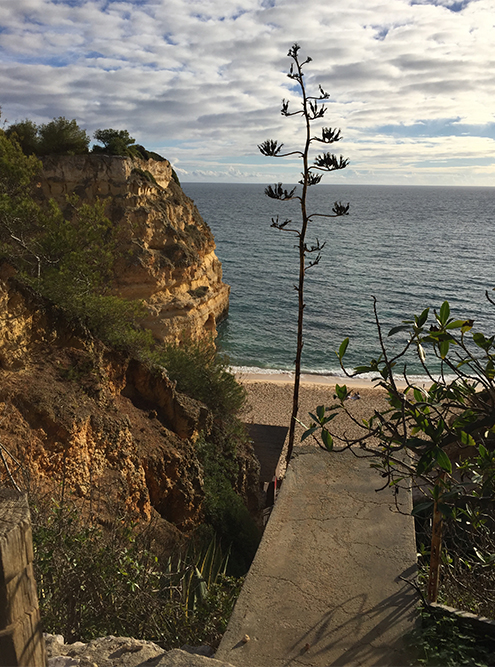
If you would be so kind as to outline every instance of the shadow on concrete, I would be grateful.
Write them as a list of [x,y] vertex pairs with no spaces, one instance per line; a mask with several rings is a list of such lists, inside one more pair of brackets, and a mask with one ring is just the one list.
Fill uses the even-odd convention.
[[[327,657],[338,654],[337,658],[327,663],[328,667],[343,667],[363,664],[373,666],[408,664],[412,650],[407,647],[403,637],[395,638],[391,643],[387,638],[388,633],[395,634],[394,626],[403,622],[405,618],[415,618],[418,602],[418,598],[412,587],[404,583],[398,592],[382,600],[379,604],[369,607],[367,594],[354,596],[324,614],[320,622],[296,640],[290,649],[298,652],[285,663],[285,667],[300,663],[301,657],[306,654],[313,656],[323,655]],[[401,576],[405,578],[414,574],[416,566],[404,571]],[[353,643],[353,638],[358,638],[357,643]],[[396,581],[400,584],[401,580],[397,577]],[[348,618],[344,621],[340,620],[344,617]]]

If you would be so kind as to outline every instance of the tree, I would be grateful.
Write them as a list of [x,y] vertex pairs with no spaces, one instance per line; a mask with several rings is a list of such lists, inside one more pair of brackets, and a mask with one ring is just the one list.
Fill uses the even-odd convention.
[[289,101],[283,100],[281,114],[286,117],[302,116],[305,126],[305,143],[303,149],[282,153],[283,144],[268,139],[258,146],[261,153],[268,157],[277,157],[298,156],[302,161],[302,177],[299,183],[302,187],[301,193],[296,195],[296,188],[287,191],[281,183],[266,187],[265,193],[268,197],[282,201],[297,199],[300,203],[301,219],[298,224],[289,219],[281,221],[278,216],[272,220],[272,226],[280,230],[295,234],[298,241],[299,263],[298,283],[295,288],[298,295],[298,317],[293,402],[289,431],[287,462],[290,460],[294,444],[295,428],[299,404],[299,393],[303,344],[304,286],[306,272],[318,264],[325,244],[318,240],[310,245],[306,240],[308,225],[314,217],[334,218],[348,214],[349,204],[344,205],[340,202],[335,202],[331,214],[307,213],[307,189],[319,183],[323,175],[317,172],[329,172],[343,169],[348,165],[348,160],[330,153],[324,153],[315,157],[313,164],[309,164],[310,149],[313,143],[333,144],[342,138],[339,130],[323,127],[321,131],[321,137],[312,136],[311,124],[323,118],[327,109],[322,103],[330,97],[319,85],[319,96],[311,96],[307,94],[304,80],[303,67],[312,60],[309,56],[302,62],[299,57],[300,46],[296,43],[292,46],[287,54],[292,60],[288,77],[298,84],[302,100],[302,108],[293,112],[289,111]]
[[26,156],[16,139],[15,132],[10,138],[0,129],[0,256],[6,257],[21,271],[39,277],[41,270],[41,249],[38,242],[39,228],[39,223],[41,212],[39,205],[35,203],[31,195],[32,185],[34,179],[41,169],[41,163],[33,156]]
[[[346,386],[336,386],[336,403],[329,407],[319,406],[311,416],[313,420],[302,439],[319,434],[321,447],[330,451],[342,451],[352,447],[356,455],[372,457],[372,465],[384,478],[384,488],[392,488],[396,494],[412,483],[424,496],[424,501],[414,508],[415,515],[428,514],[432,523],[428,596],[429,601],[437,601],[440,563],[458,568],[453,579],[466,578],[471,589],[479,588],[478,600],[490,598],[491,608],[495,614],[495,530],[493,519],[495,508],[495,336],[473,331],[474,322],[470,318],[452,319],[448,302],[444,302],[429,324],[429,308],[390,330],[388,337],[406,334],[407,338],[394,353],[386,343],[374,300],[374,307],[380,350],[379,357],[349,373],[343,363],[350,339],[343,340],[337,354],[344,372],[350,377],[364,373],[374,373],[376,383],[386,391],[389,409],[374,414],[362,423],[355,419],[347,401],[351,394]],[[332,420],[342,411],[363,429],[363,436],[352,440],[332,433]],[[431,384],[427,389],[413,382],[408,375],[407,360],[410,353],[416,356]],[[443,526],[448,521],[450,549],[455,555],[441,558]],[[490,303],[495,303],[487,292]]]
[[99,129],[94,132],[94,139],[103,144],[103,147],[95,145],[92,152],[113,155],[132,157],[141,157],[140,153],[135,144],[135,139],[130,136],[128,130],[115,130],[110,128],[108,129]]
[[59,154],[60,155],[72,155],[88,153],[90,139],[85,130],[80,128],[75,119],[69,121],[64,117],[53,118],[52,121],[39,127],[39,155]]
[[12,124],[6,129],[5,133],[8,138],[15,138],[21,147],[26,156],[39,154],[40,147],[39,134],[39,127],[32,121],[28,119]]

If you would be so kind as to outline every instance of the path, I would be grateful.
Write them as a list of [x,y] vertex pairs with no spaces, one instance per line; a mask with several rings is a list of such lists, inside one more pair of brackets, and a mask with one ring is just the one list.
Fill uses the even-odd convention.
[[[317,448],[300,446],[291,463],[256,557],[247,577],[227,630],[215,658],[240,667],[326,667],[341,665],[396,667],[409,664],[402,637],[413,626],[417,601],[414,590],[399,578],[414,576],[416,555],[413,518],[395,511],[390,491],[376,492],[380,479],[367,460],[357,459],[352,453],[330,454]],[[405,513],[410,512],[410,498],[405,492],[401,507]],[[242,642],[246,634],[250,641]]]

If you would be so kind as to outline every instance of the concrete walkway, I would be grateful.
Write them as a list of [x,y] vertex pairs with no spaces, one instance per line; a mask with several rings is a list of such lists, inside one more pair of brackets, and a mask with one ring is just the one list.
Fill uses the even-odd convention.
[[[330,454],[316,448],[299,446],[289,468],[260,547],[247,577],[230,622],[215,658],[240,667],[270,667],[347,665],[397,667],[411,663],[401,637],[414,625],[417,600],[413,589],[398,577],[414,577],[416,556],[413,519],[396,511],[390,491],[375,492],[382,479],[369,466],[369,460],[357,459],[352,453]],[[410,496],[401,491],[403,512],[410,512]]]

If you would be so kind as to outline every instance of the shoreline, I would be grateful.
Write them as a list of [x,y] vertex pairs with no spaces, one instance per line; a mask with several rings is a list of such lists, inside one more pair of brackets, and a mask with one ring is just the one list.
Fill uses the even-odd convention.
[[[322,375],[306,373],[301,373],[301,385],[306,385],[311,386],[320,385],[326,387],[335,387],[336,384],[343,385],[357,389],[366,389],[379,391],[383,391],[382,387],[377,386],[375,381],[365,378],[349,378],[332,375]],[[242,384],[265,383],[279,385],[291,385],[294,381],[294,373],[290,371],[272,373],[257,373],[236,371],[234,374],[237,380]],[[398,388],[406,388],[405,382],[397,382]]]

